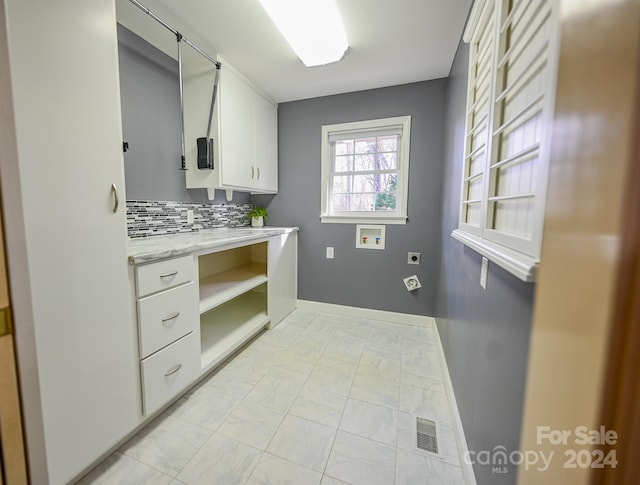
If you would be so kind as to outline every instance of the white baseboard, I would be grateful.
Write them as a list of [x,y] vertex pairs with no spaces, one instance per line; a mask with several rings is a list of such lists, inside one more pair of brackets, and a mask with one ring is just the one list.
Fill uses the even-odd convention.
[[448,400],[453,420],[455,438],[461,460],[461,466],[465,485],[477,485],[472,464],[467,462],[463,457],[468,456],[468,447],[457,405],[451,379],[445,357],[444,350],[437,326],[434,323],[434,329],[440,349],[440,355],[445,387],[448,395]]
[[369,319],[409,325],[433,328],[435,327],[435,321],[433,317],[370,309],[348,306],[319,302],[304,300],[297,300],[297,308],[312,311],[330,313],[337,313],[352,317]]

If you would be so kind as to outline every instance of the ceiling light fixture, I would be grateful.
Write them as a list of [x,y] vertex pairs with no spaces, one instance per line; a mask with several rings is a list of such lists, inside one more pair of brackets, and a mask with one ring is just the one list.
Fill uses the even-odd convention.
[[332,63],[341,60],[347,50],[348,46],[345,30],[335,0],[258,0],[297,55],[307,67],[317,66]]

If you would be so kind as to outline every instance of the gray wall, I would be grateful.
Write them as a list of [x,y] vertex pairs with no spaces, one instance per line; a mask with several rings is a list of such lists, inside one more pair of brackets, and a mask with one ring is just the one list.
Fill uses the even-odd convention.
[[[439,238],[441,169],[444,131],[443,126],[446,79],[404,85],[279,104],[279,193],[275,196],[252,196],[252,203],[267,206],[269,211],[268,225],[299,226],[299,298],[309,300],[422,315],[433,315]],[[396,116],[411,115],[410,179],[408,197],[408,221],[406,225],[386,225],[386,247],[385,251],[355,249],[355,224],[324,224],[320,222],[321,176],[321,125]],[[410,293],[405,289],[402,279],[415,273],[421,279],[422,288]],[[407,251],[422,252],[421,266],[407,265]],[[325,259],[326,246],[335,247],[335,259]]]
[[[286,103],[279,105],[279,193],[275,196],[251,196],[251,202],[269,207],[268,225],[299,226],[299,295],[301,299],[416,314],[436,316],[470,451],[492,450],[496,446],[518,449],[534,289],[490,263],[487,291],[480,288],[480,256],[449,237],[457,222],[463,149],[468,51],[466,45],[460,45],[449,79],[432,81]],[[355,224],[320,224],[320,129],[323,124],[412,114],[412,122],[408,222],[405,226],[388,225],[386,251],[355,250]],[[180,150],[177,63],[119,25],[119,49],[124,139],[129,141],[132,149],[124,156],[128,199],[148,200],[206,201],[204,190],[185,190],[183,173],[177,170]],[[512,469],[507,475],[492,474],[490,466],[475,466],[479,485],[516,484],[516,471]],[[401,279],[417,272],[424,287],[408,294]],[[406,265],[407,251],[422,252],[421,266]],[[325,246],[335,246],[335,260],[325,259]],[[247,194],[236,194],[233,202],[244,203],[249,199]],[[215,202],[224,202],[221,192]]]
[[[522,282],[490,262],[486,291],[479,286],[481,256],[450,237],[451,231],[457,227],[464,140],[468,47],[461,43],[448,80],[442,201],[441,251],[436,308],[436,318],[468,444],[470,451],[492,450],[496,446],[504,446],[510,451],[518,449],[519,443],[534,292],[534,285]],[[512,466],[507,475],[493,474],[490,466],[474,466],[479,485],[516,484],[516,471]]]
[[[179,170],[181,151],[178,65],[176,61],[122,26],[118,24],[118,45],[123,133],[123,139],[129,143],[130,150],[124,156],[125,164],[126,196],[128,200],[136,200],[194,202],[208,202],[206,189],[186,189],[184,172]],[[249,202],[250,194],[234,193],[234,203],[242,204]],[[215,203],[226,202],[222,191],[217,191]]]

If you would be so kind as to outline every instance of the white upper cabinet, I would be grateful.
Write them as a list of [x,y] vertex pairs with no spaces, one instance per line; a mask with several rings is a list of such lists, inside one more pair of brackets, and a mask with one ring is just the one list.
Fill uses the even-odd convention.
[[205,134],[214,75],[213,66],[203,72],[186,73],[184,82],[185,110],[185,133],[187,172],[186,177],[187,188],[231,189],[263,193],[275,193],[277,189],[277,107],[251,87],[247,81],[225,61],[221,60],[222,66],[214,115],[212,134],[214,141],[214,169],[198,169],[196,139]]
[[275,193],[278,189],[277,133],[277,107],[257,94],[254,98],[254,121],[255,125],[254,136],[254,158],[256,169],[256,188],[260,191]]
[[220,156],[218,161],[221,172],[221,185],[228,187],[241,187],[252,188],[255,174],[254,161],[254,94],[251,88],[233,72],[223,65],[220,78],[219,95],[219,118],[218,141],[220,148]]

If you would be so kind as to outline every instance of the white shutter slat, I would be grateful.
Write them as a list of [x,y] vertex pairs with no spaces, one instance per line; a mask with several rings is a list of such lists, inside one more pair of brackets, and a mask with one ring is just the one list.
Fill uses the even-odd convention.
[[467,133],[465,147],[464,172],[460,218],[462,224],[468,225],[472,231],[480,231],[482,224],[482,201],[485,185],[485,177],[488,154],[488,140],[490,132],[491,93],[493,89],[493,65],[495,57],[494,48],[494,38],[495,22],[494,15],[495,1],[489,1],[484,6],[478,22],[484,27],[475,30],[471,41],[472,47],[467,98]]
[[489,165],[487,202],[483,237],[531,255],[535,255],[536,228],[534,228],[534,214],[540,203],[536,188],[537,175],[541,161],[540,148],[545,135],[543,116],[547,105],[546,80],[552,71],[548,69],[549,51],[549,26],[551,15],[551,2],[547,0],[529,1],[521,2],[502,11],[505,18],[501,25],[497,70],[497,79],[494,116],[492,120],[492,156]]
[[559,20],[557,3],[552,0],[475,0],[463,38],[470,45],[464,156],[461,182],[460,215],[458,229],[452,232],[452,237],[482,254],[525,281],[533,281],[532,274],[539,261],[544,220],[544,206],[548,173],[550,128],[552,122],[558,58]]
[[523,70],[517,78],[506,86],[501,93],[497,96],[496,101],[498,103],[511,93],[525,85],[527,85],[532,79],[542,69],[546,66],[548,58],[547,48],[548,50],[548,43],[545,43],[541,49],[537,52],[531,61],[527,69]]

